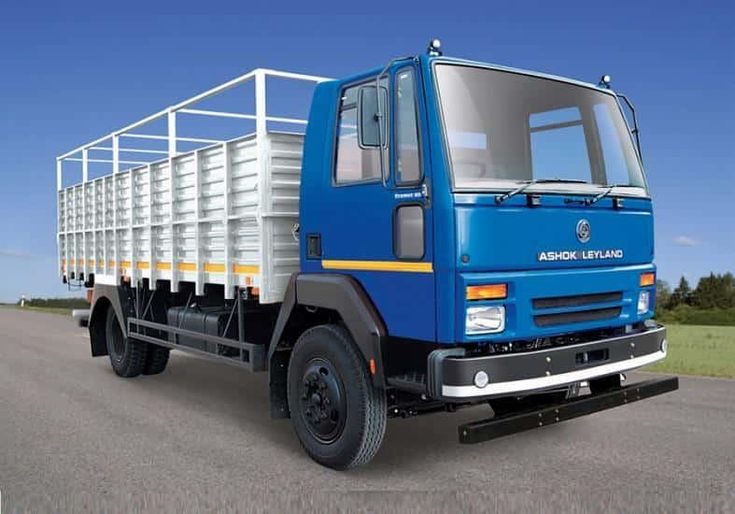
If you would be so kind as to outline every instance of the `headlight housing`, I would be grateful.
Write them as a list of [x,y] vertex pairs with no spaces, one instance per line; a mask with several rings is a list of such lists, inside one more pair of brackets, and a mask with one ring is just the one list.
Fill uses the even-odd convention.
[[638,314],[644,314],[650,311],[650,292],[646,290],[640,291],[638,299],[637,310]]
[[505,316],[506,318],[505,306],[486,306],[468,307],[466,313],[466,322],[465,327],[467,335],[485,334],[502,332],[505,328]]

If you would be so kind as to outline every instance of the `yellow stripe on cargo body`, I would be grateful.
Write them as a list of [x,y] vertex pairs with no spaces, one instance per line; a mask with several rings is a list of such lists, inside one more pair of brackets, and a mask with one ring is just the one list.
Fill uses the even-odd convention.
[[210,273],[224,273],[226,268],[224,264],[218,263],[204,263],[204,271]]
[[250,265],[234,264],[233,267],[233,274],[259,274],[259,265]]
[[[231,271],[235,274],[259,274],[259,265],[248,265],[234,264]],[[202,270],[208,273],[224,273],[226,268],[224,264],[220,263],[203,263]],[[196,263],[188,262],[181,262],[176,264],[179,271],[190,272],[196,272],[197,268]],[[171,263],[165,261],[155,262],[155,269],[163,271],[171,270]],[[144,270],[150,269],[150,261],[138,261],[136,264],[137,269]],[[120,261],[120,267],[131,267],[131,261]],[[115,261],[109,260],[107,266],[111,268],[115,267]],[[104,266],[104,261],[99,261],[99,266]],[[95,261],[91,260],[89,262],[91,266]],[[62,265],[65,266],[65,261],[62,259]],[[79,260],[80,264],[85,261]]]
[[383,271],[404,272],[427,273],[433,273],[433,264],[429,262],[413,262],[391,261],[375,261],[353,260],[322,260],[322,269],[356,270],[354,271]]

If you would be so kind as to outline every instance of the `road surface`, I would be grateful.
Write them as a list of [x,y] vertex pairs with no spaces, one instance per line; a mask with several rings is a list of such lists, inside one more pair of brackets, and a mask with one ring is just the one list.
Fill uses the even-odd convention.
[[390,420],[384,446],[369,467],[342,473],[322,468],[305,456],[287,420],[270,420],[266,376],[174,353],[167,370],[159,376],[122,379],[114,375],[106,358],[91,359],[86,330],[75,327],[70,317],[0,308],[0,486],[3,512],[208,512],[395,511],[606,511],[610,512],[735,511],[735,380],[683,378],[678,392],[557,425],[476,445],[459,445],[455,432],[458,424],[488,415],[484,407],[405,420]]

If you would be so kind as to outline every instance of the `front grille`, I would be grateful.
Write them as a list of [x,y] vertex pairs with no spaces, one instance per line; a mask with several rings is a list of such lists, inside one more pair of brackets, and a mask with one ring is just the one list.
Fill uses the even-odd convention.
[[564,308],[565,307],[576,307],[594,304],[619,302],[623,299],[623,292],[609,292],[607,293],[601,293],[581,295],[556,297],[541,298],[533,299],[532,304],[534,309]]
[[568,312],[552,314],[544,314],[534,316],[534,321],[537,326],[544,327],[574,323],[603,320],[617,318],[622,313],[622,307],[612,307],[608,308],[597,309],[575,312]]

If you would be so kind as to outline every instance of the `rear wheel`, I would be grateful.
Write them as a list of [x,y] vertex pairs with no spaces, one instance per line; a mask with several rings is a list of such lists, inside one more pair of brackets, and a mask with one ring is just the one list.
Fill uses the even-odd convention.
[[113,308],[109,307],[107,312],[106,325],[106,343],[112,367],[117,375],[128,378],[137,376],[143,371],[146,361],[147,348],[148,344],[125,337],[120,324]]
[[316,461],[331,468],[342,470],[365,464],[373,458],[382,443],[386,424],[386,400],[384,391],[373,386],[367,367],[348,331],[338,325],[323,325],[307,330],[298,340],[292,353],[288,370],[288,402],[294,429],[305,451]]
[[153,375],[158,374],[164,371],[169,360],[170,350],[171,349],[150,343],[148,345],[146,359],[142,373],[145,375]]

